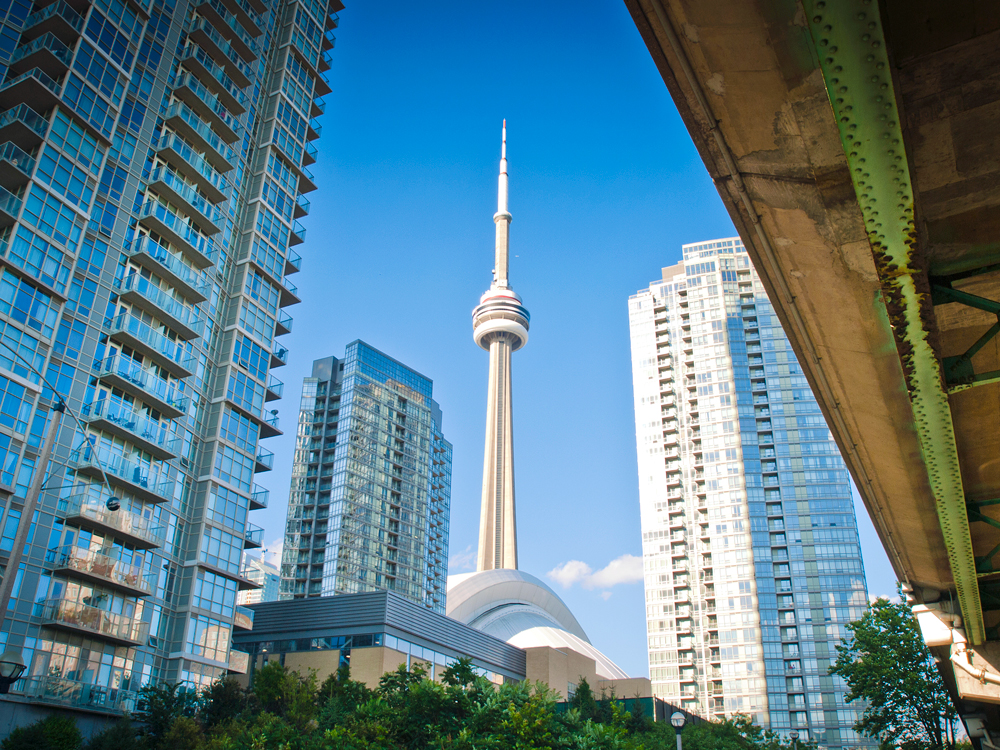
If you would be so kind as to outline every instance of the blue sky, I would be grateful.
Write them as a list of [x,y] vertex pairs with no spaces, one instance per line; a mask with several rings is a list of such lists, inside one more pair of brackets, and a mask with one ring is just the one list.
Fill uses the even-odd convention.
[[[311,194],[303,272],[293,277],[304,303],[288,309],[296,323],[285,339],[291,362],[273,373],[285,382],[285,398],[277,404],[286,434],[263,443],[277,454],[275,470],[258,478],[272,492],[270,509],[251,514],[274,548],[282,538],[299,395],[314,358],[343,354],[346,343],[361,338],[433,379],[447,437],[454,445],[451,533],[452,572],[460,572],[477,543],[488,355],[472,343],[471,311],[491,280],[501,119],[507,118],[511,214],[511,281],[532,314],[530,343],[513,357],[516,465],[520,568],[540,577],[571,560],[598,571],[623,555],[641,555],[626,298],[680,258],[680,244],[736,234],[624,4],[615,0],[564,2],[355,2],[343,12],[329,75],[331,87],[315,171],[319,190]],[[556,587],[596,644],[630,674],[648,675],[642,583],[608,584],[621,577],[613,569],[584,586]],[[894,578],[866,516],[862,518],[862,540],[872,594],[894,594]]]

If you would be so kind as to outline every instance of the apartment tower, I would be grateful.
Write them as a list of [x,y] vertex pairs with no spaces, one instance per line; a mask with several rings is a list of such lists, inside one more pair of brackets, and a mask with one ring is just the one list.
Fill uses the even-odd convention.
[[847,624],[864,613],[867,595],[849,476],[814,397],[739,237],[683,246],[683,261],[663,270],[662,278],[629,299],[650,676],[657,696],[711,719],[741,713],[787,736],[792,730],[830,750],[867,745],[853,730],[859,710],[844,703],[845,683],[827,674]]
[[[315,161],[326,80],[340,0],[38,0],[34,5],[8,4],[0,44],[0,305],[0,481],[11,493],[3,506],[1,552],[8,553],[27,490],[56,393],[67,405],[22,566],[10,610],[0,636],[7,648],[21,648],[29,671],[12,689],[11,699],[111,713],[135,709],[136,690],[154,681],[182,682],[195,689],[247,666],[247,654],[230,649],[233,627],[250,627],[251,616],[237,608],[237,591],[257,586],[240,572],[243,550],[261,546],[263,532],[248,521],[248,511],[266,507],[268,492],[254,483],[256,474],[270,470],[273,456],[259,441],[280,433],[276,416],[265,405],[281,397],[282,385],[270,372],[287,362],[288,350],[276,340],[293,325],[284,308],[300,300],[288,276],[300,270],[304,230],[297,220],[310,209],[302,194],[316,188],[307,166]],[[120,510],[106,507],[111,496],[120,498]]]
[[442,411],[432,397],[433,381],[361,341],[348,344],[344,358],[329,357],[314,361],[312,375],[303,381],[281,570],[281,599],[290,599],[389,589],[439,613],[445,613],[450,509],[452,447],[442,434]]

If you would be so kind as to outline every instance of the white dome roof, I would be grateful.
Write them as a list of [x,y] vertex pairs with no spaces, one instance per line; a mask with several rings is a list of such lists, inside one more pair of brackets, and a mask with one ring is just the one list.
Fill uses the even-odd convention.
[[573,614],[557,594],[542,581],[520,570],[496,569],[448,577],[447,615],[483,632],[506,641],[520,648],[542,646],[571,649],[595,660],[598,675],[606,679],[627,679],[627,675],[609,659],[591,645],[588,637]]

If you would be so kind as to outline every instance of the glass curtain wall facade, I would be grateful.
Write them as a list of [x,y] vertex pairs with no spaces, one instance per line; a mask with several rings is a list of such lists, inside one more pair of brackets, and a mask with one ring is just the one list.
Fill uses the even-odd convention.
[[[23,647],[28,676],[13,687],[25,699],[105,711],[133,710],[137,688],[160,679],[202,687],[226,672],[246,669],[245,654],[229,651],[234,622],[247,626],[236,605],[237,590],[255,586],[241,572],[242,550],[261,546],[263,532],[248,521],[248,511],[266,506],[268,493],[253,482],[256,474],[271,469],[272,454],[258,441],[279,434],[277,418],[264,404],[280,397],[282,385],[269,371],[287,362],[287,348],[274,340],[292,328],[284,308],[299,300],[287,276],[299,270],[304,231],[297,220],[309,210],[301,194],[316,187],[306,166],[315,160],[320,114],[340,0],[39,0],[31,7],[9,6],[0,39],[0,273],[0,481],[13,493],[3,510],[1,551],[9,551],[54,398],[39,371],[82,421],[64,418],[22,567],[17,572],[16,598],[1,636],[5,645]],[[111,493],[121,499],[121,510],[109,511],[104,504]],[[18,30],[14,49],[5,46],[11,27]]]
[[702,716],[717,717],[743,713],[785,735],[792,730],[828,749],[868,745],[853,731],[859,709],[845,705],[845,683],[827,673],[848,624],[864,612],[867,594],[848,471],[739,237],[683,246],[683,262],[663,270],[663,278],[630,298],[629,303],[650,672],[655,695]]
[[286,599],[390,589],[443,615],[445,611],[450,509],[452,446],[443,436],[441,410],[432,397],[432,381],[363,342],[349,344],[343,361],[331,356],[314,362],[312,376],[304,380],[297,432],[281,571],[281,599]]

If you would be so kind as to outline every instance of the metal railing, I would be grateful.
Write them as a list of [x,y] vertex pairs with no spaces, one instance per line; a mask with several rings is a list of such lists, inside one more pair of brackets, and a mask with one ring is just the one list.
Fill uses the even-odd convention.
[[142,207],[139,213],[139,219],[150,217],[156,218],[176,234],[194,250],[214,262],[215,256],[215,251],[211,241],[180,216],[159,202],[153,201],[147,201]]
[[50,549],[46,553],[46,564],[54,568],[66,569],[101,579],[111,583],[148,594],[152,592],[155,578],[150,575],[144,575],[140,566],[129,566],[117,556],[111,556],[73,545],[66,545]]
[[121,292],[134,292],[155,305],[160,310],[179,324],[189,329],[197,336],[201,335],[204,324],[204,320],[196,308],[189,307],[141,275],[133,272],[123,279],[115,279],[113,287]]
[[112,511],[107,509],[103,501],[104,497],[96,499],[91,495],[85,494],[68,497],[66,510],[60,512],[65,518],[82,517],[100,526],[116,530],[127,536],[143,540],[152,546],[160,546],[163,536],[164,526],[154,525],[152,519],[124,510]]
[[180,439],[171,435],[165,425],[145,415],[135,411],[130,406],[112,399],[103,399],[83,406],[81,413],[86,421],[102,419],[112,423],[141,439],[170,453],[175,453]]
[[145,253],[171,273],[175,277],[206,299],[211,292],[211,282],[205,273],[197,270],[187,264],[178,256],[172,253],[147,235],[139,235],[132,243],[126,244],[124,248],[125,253],[130,256]]
[[30,697],[38,701],[94,710],[121,713],[131,713],[135,711],[138,699],[138,692],[93,684],[51,675],[24,678],[22,688],[15,687],[14,691]]
[[216,152],[227,162],[232,163],[233,159],[233,149],[216,134],[207,123],[200,119],[192,109],[182,102],[176,100],[168,109],[163,118],[169,120],[176,117],[183,121],[206,142],[209,147]]
[[113,353],[102,360],[96,360],[93,367],[93,372],[98,375],[105,374],[113,374],[131,383],[160,402],[166,404],[183,413],[187,411],[189,399],[181,395],[169,382],[165,381],[151,371],[143,367],[129,357]]
[[149,182],[161,182],[168,186],[197,212],[203,215],[215,226],[221,226],[222,220],[222,214],[220,210],[172,171],[164,166],[160,166],[155,169],[150,177]]
[[59,1],[29,15],[24,21],[23,28],[26,31],[36,25],[54,16],[58,15],[70,25],[70,27],[78,32],[82,32],[85,20],[81,15],[63,0]]
[[122,456],[109,454],[105,451],[95,451],[91,448],[84,448],[74,466],[78,469],[89,467],[101,470],[164,500],[172,499],[174,483],[169,480],[167,471],[161,469],[158,463],[146,464],[131,461]]
[[175,151],[203,177],[212,185],[222,193],[228,195],[228,181],[201,155],[174,133],[169,132],[161,134],[159,142],[153,146],[159,150],[170,148]]
[[41,617],[43,622],[61,624],[114,639],[138,643],[146,640],[148,633],[148,624],[127,616],[109,612],[105,610],[73,601],[61,599],[52,599],[41,602]]

